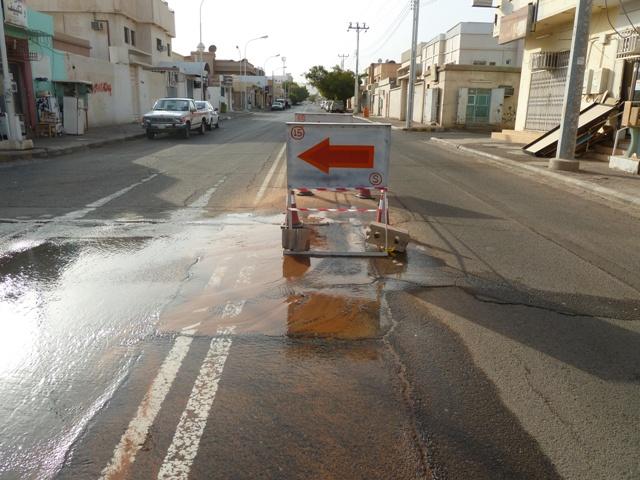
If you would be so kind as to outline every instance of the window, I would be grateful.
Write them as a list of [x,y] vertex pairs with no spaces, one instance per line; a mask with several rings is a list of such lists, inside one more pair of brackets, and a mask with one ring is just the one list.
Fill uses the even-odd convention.
[[126,44],[129,44],[130,42],[130,31],[128,27],[124,27],[124,40]]
[[473,65],[486,65],[487,63],[486,61],[482,60],[474,60],[473,63]]
[[158,38],[156,40],[156,47],[158,51],[162,51],[164,50],[162,40]]
[[171,54],[171,44],[169,43],[167,43],[167,54],[170,58]]
[[136,45],[136,32],[133,30],[131,30],[130,33],[131,45],[134,46]]
[[510,65],[511,63],[511,59],[507,59],[505,63],[507,64],[505,65]]
[[492,61],[493,62],[489,62],[489,65],[494,66],[496,65],[496,62]]

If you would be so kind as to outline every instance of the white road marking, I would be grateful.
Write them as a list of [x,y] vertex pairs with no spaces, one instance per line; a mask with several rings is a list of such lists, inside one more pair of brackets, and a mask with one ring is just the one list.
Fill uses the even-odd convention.
[[214,271],[208,282],[207,287],[210,288],[216,288],[221,286],[223,278],[228,268],[227,266],[218,266]]
[[230,335],[234,332],[232,328],[217,332],[219,336],[211,341],[210,347],[197,378],[185,409],[182,414],[173,439],[158,475],[158,479],[188,479],[190,470],[199,448],[199,444],[213,403],[232,342]]
[[242,267],[238,275],[238,279],[237,280],[236,285],[247,285],[251,283],[251,278],[256,268],[255,265],[248,265],[243,267]]
[[207,206],[212,196],[222,184],[226,181],[226,177],[221,178],[214,186],[209,189],[201,196],[189,205],[190,207],[197,208],[203,208]]
[[201,323],[202,322],[197,322],[197,323],[187,326],[182,329],[182,331],[188,330],[192,330],[197,328]]
[[101,479],[120,479],[134,462],[137,453],[145,441],[150,427],[153,423],[165,398],[169,391],[193,340],[190,336],[181,336],[176,339],[174,345],[162,365],[149,390],[146,394],[136,413],[115,449],[112,459],[107,467],[102,471]]
[[148,176],[139,181],[108,196],[102,198],[89,204],[83,209],[71,212],[62,216],[57,217],[53,219],[53,222],[60,222],[76,220],[82,218],[91,212],[124,195],[135,188],[157,177],[159,174],[155,173]]
[[[234,325],[218,331],[216,337],[212,339],[209,350],[201,367],[185,409],[182,414],[171,444],[167,452],[158,476],[159,479],[172,479],[187,478],[193,462],[197,454],[202,436],[232,342],[231,336],[235,329]],[[146,440],[149,429],[153,423],[167,395],[188,352],[200,322],[183,328],[172,349],[163,363],[157,375],[116,448],[109,464],[102,472],[101,479],[119,479],[126,475],[138,452]],[[246,300],[225,303],[220,313],[220,318],[235,318],[241,314]],[[248,282],[254,269],[245,269],[240,271],[235,286]],[[214,272],[211,279],[221,278],[227,267],[217,267],[218,275]]]
[[256,195],[255,199],[254,204],[258,204],[262,199],[271,180],[280,162],[284,159],[284,155],[286,147],[286,143],[280,151],[276,159],[264,180],[259,190]]

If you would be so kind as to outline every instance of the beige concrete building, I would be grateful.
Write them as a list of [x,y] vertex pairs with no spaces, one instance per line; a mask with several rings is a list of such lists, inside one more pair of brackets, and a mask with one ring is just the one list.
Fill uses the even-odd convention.
[[[444,33],[438,35],[428,42],[421,43],[418,50],[412,121],[445,127],[471,127],[493,129],[507,128],[514,126],[520,79],[520,65],[522,58],[522,42],[501,46],[493,36],[493,23],[464,22],[456,25]],[[402,120],[406,118],[408,85],[409,81],[410,49],[402,53],[402,62],[398,70],[398,81],[396,87],[390,89],[388,116]]]
[[390,110],[390,94],[391,90],[396,88],[399,64],[394,61],[388,60],[384,62],[380,61],[372,64],[366,69],[364,80],[364,98],[361,105],[368,106],[371,115],[388,117]]
[[176,57],[171,48],[171,42],[175,34],[175,23],[174,14],[163,0],[28,0],[29,7],[54,17],[54,47],[64,52],[64,60],[68,81],[90,86],[86,102],[87,122],[89,127],[137,121],[143,113],[150,109],[157,98],[167,95],[169,91],[181,78],[169,72],[160,72],[153,68],[167,61],[175,61]]
[[[524,40],[524,56],[517,113],[514,132],[504,132],[503,138],[522,141],[528,141],[560,124],[564,96],[576,0],[538,0],[535,8],[524,0],[498,1],[496,24],[494,35],[502,43]],[[640,23],[640,2],[623,0],[624,12],[619,3],[594,0],[592,13],[582,100],[583,108],[595,102],[616,102],[626,100],[640,100],[640,85],[637,81],[640,68],[640,37],[636,28]]]

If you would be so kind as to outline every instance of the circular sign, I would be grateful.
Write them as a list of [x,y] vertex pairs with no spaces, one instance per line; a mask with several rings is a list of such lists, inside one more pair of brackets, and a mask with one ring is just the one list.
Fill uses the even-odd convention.
[[304,138],[305,134],[305,132],[304,127],[300,126],[293,126],[291,130],[291,137],[295,140],[300,140]]
[[381,174],[376,172],[375,172],[371,174],[370,173],[369,180],[371,184],[371,185],[376,186],[380,185],[382,182],[383,178]]

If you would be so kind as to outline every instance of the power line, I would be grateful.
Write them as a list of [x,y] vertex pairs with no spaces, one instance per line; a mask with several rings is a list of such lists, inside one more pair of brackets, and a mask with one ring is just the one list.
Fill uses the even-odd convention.
[[380,50],[395,34],[402,24],[407,17],[410,11],[411,11],[409,2],[407,3],[397,16],[391,23],[388,27],[386,31],[365,49],[364,52],[368,54],[373,54]]

